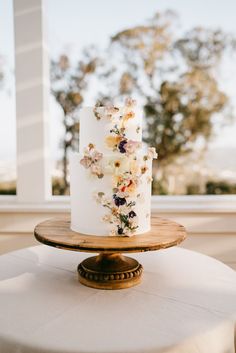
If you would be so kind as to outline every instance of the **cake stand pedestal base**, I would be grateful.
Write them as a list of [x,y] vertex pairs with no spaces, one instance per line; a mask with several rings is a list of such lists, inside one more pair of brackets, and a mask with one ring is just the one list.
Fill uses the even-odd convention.
[[121,255],[124,253],[132,253],[164,249],[180,244],[186,237],[186,232],[183,226],[172,221],[153,216],[152,219],[152,229],[148,232],[130,237],[110,236],[101,236],[87,235],[75,232],[71,230],[71,226],[70,217],[64,217],[52,219],[42,222],[35,227],[34,234],[37,240],[42,243],[51,246],[62,249],[89,252],[99,254],[98,256],[90,257],[81,262],[78,267],[79,282],[89,287],[100,289],[109,289],[114,290],[128,288],[136,285],[140,283],[143,270],[142,265],[138,263],[135,259]]
[[140,283],[141,279],[142,271],[142,265],[138,263],[138,261],[132,258],[123,255],[119,253],[101,253],[97,256],[90,257],[81,262],[78,266],[78,271],[79,279],[80,283],[89,287],[100,289],[112,289],[110,290],[128,288],[136,285]]

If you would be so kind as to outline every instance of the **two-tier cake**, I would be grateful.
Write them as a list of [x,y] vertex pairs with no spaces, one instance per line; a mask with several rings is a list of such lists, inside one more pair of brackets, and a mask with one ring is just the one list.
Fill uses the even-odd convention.
[[73,152],[70,157],[70,182],[71,204],[71,229],[80,233],[103,236],[111,235],[118,236],[130,236],[150,231],[151,186],[152,178],[152,159],[157,157],[154,147],[145,150],[142,146],[142,115],[134,100],[128,98],[123,107],[97,105],[93,107],[82,108],[80,115],[80,144],[79,153]]

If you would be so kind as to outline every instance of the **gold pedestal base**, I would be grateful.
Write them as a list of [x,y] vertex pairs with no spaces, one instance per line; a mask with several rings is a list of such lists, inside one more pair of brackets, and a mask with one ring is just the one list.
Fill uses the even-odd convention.
[[142,265],[138,263],[135,259],[128,257],[122,255],[118,253],[102,253],[97,256],[90,257],[86,259],[78,265],[78,269],[79,279],[80,283],[89,287],[100,289],[112,289],[110,290],[128,288],[136,285],[141,282],[142,269],[143,271]]

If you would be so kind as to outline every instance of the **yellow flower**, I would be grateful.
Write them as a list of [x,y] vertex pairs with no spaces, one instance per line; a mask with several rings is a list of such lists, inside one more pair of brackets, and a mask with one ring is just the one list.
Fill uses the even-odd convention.
[[130,170],[133,175],[135,175],[139,173],[139,167],[137,161],[138,160],[132,160],[130,163]]
[[90,150],[95,148],[94,144],[90,143],[89,142],[88,149]]
[[150,176],[147,177],[147,182],[150,183],[153,181],[153,178]]
[[114,166],[115,168],[119,168],[121,164],[120,160],[115,160],[114,162]]
[[126,122],[130,119],[134,118],[135,117],[135,113],[132,111],[130,111],[124,115],[122,119],[124,123],[125,122]]
[[116,187],[119,185],[121,185],[123,182],[123,178],[119,175],[113,175],[112,180],[113,178],[113,186]]
[[148,167],[144,165],[145,166],[141,167],[141,173],[144,174],[148,169]]
[[111,211],[113,216],[114,214],[115,216],[119,214],[117,213],[119,213],[117,208],[113,207],[112,207]]
[[119,136],[114,136],[110,135],[108,136],[107,136],[105,140],[106,144],[109,148],[113,148],[119,144],[119,142],[123,139]]
[[128,192],[130,194],[134,193],[136,190],[136,184],[131,180],[129,184],[128,184],[126,188],[126,192]]

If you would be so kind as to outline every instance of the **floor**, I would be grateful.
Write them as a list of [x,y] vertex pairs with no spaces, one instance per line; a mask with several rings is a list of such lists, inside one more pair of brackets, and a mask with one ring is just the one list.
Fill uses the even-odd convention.
[[[223,236],[221,235],[216,236],[212,235],[208,236],[198,235],[190,235],[181,246],[185,248],[200,252],[213,257],[223,262],[229,266],[236,270],[236,236],[232,235]],[[35,240],[33,236],[27,235],[17,235],[13,236],[9,235],[0,235],[0,254],[2,254],[19,249],[32,246],[40,244]]]

